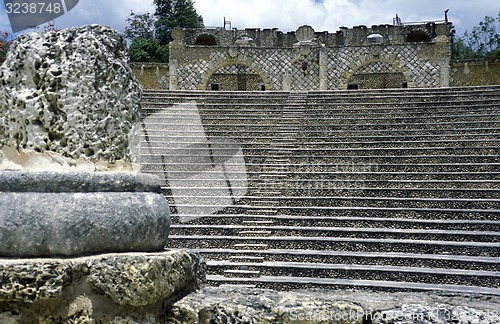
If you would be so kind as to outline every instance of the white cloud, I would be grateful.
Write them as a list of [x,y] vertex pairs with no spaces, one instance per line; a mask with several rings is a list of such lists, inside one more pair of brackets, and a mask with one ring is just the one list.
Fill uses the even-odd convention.
[[300,25],[307,24],[319,31],[327,30],[334,33],[341,26],[352,27],[356,25],[365,25],[392,24],[393,18],[397,14],[406,22],[414,21],[418,22],[444,19],[444,10],[450,9],[449,18],[453,22],[459,33],[473,28],[486,16],[497,16],[500,8],[497,0],[423,0],[419,1],[407,0],[386,0],[382,1],[366,0],[286,0],[196,0],[195,7],[203,17],[207,26],[215,26],[222,27],[224,17],[232,22],[233,27],[241,28],[250,27],[271,28],[275,27],[285,32],[296,30]]
[[[444,10],[450,8],[449,17],[456,27],[458,34],[462,34],[466,30],[470,30],[487,16],[497,16],[500,9],[499,0],[423,0],[419,1],[409,0],[255,0],[195,0],[195,7],[198,13],[202,15],[207,26],[222,27],[224,17],[232,22],[232,27],[243,28],[277,28],[283,32],[294,31],[300,26],[305,24],[310,25],[317,31],[325,31],[336,32],[340,26],[352,27],[356,25],[366,25],[391,24],[396,13],[405,21],[424,21],[444,19]],[[56,26],[61,28],[96,23],[110,26],[122,32],[126,25],[126,19],[131,10],[135,12],[154,12],[153,1],[135,0],[110,1],[96,0],[81,0],[71,12],[55,20]],[[11,31],[5,11],[4,2],[0,0],[0,31]]]

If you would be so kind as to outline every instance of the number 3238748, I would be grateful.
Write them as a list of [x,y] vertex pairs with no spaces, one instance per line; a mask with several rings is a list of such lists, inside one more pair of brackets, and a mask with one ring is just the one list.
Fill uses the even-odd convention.
[[46,3],[42,2],[34,3],[19,3],[5,3],[7,14],[34,14],[53,13],[58,14],[64,11],[63,7],[62,9],[61,3],[50,3],[52,2]]

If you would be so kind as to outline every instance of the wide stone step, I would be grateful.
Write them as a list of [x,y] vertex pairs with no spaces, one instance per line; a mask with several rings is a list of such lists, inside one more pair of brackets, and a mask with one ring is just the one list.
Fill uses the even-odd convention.
[[309,142],[313,139],[320,139],[324,138],[330,141],[340,140],[348,138],[359,141],[371,141],[381,139],[385,139],[393,137],[396,142],[399,139],[417,139],[422,138],[428,140],[436,140],[452,138],[472,138],[485,135],[490,136],[498,136],[498,127],[485,127],[442,129],[437,130],[433,129],[413,129],[397,130],[385,129],[362,131],[364,130],[349,130],[349,137],[346,137],[346,130],[336,130],[332,129],[324,130],[301,131],[300,133],[283,130],[273,126],[267,127],[254,127],[247,129],[244,127],[230,127],[218,126],[204,127],[204,133],[202,136],[199,131],[191,131],[185,130],[180,137],[177,129],[166,129],[164,125],[159,124],[147,128],[148,137],[155,138],[165,138],[165,136],[176,138],[190,139],[199,142],[199,138],[205,141],[207,136],[212,137],[219,137],[232,139],[241,143],[270,142],[276,138],[293,136],[299,140]]
[[[272,172],[245,170],[243,164],[225,164],[225,173],[221,174],[220,165],[185,165],[184,171],[180,165],[174,166],[170,163],[157,163],[145,162],[142,167],[142,172],[155,174],[161,178],[168,177],[175,180],[189,180],[191,183],[184,183],[182,187],[192,188],[201,187],[220,187],[220,179],[224,183],[226,179],[236,180],[241,179],[248,179],[249,183],[245,185],[252,187],[256,187],[272,180],[279,188],[288,189],[339,189],[346,188],[389,189],[414,188],[419,191],[443,188],[456,189],[469,188],[474,189],[497,190],[500,173],[491,171],[469,172],[465,171],[457,172],[402,172],[392,171],[368,172],[361,170],[357,172],[294,172],[286,167]],[[205,182],[202,186],[199,182]]]
[[[304,116],[311,117],[313,122],[315,118],[319,118],[323,117],[325,120],[340,119],[344,118],[349,119],[361,118],[361,119],[370,117],[377,118],[387,116],[387,121],[391,121],[391,117],[398,118],[412,118],[420,116],[422,120],[432,120],[432,118],[445,118],[462,114],[466,117],[476,114],[481,115],[489,112],[496,116],[499,112],[499,106],[500,100],[486,100],[488,101],[477,102],[470,106],[465,103],[456,103],[444,104],[439,106],[431,104],[418,105],[402,104],[391,106],[380,104],[347,104],[343,103],[339,104],[330,104],[308,105]],[[222,106],[219,110],[223,110]]]
[[[386,217],[390,218],[397,217],[413,219],[458,219],[481,220],[499,220],[499,210],[478,209],[466,208],[462,209],[450,208],[419,208],[397,207],[376,207],[372,206],[342,207],[312,206],[308,207],[296,206],[275,206],[271,208],[275,214],[307,217],[312,215],[317,216],[369,217]],[[234,206],[225,208],[221,213],[243,213],[256,208],[247,204],[242,206]]]
[[[277,138],[270,140],[260,140],[253,138],[251,142],[240,142],[234,140],[223,144],[241,147],[246,151],[251,150],[271,149],[276,146],[291,147],[296,147],[304,150],[315,151],[326,151],[338,149],[364,149],[368,150],[372,149],[391,148],[409,148],[440,149],[449,147],[454,148],[458,147],[463,148],[474,148],[481,150],[482,148],[493,147],[499,142],[496,136],[489,138],[463,139],[453,140],[444,140],[408,141],[366,141],[346,142],[336,141],[318,142],[317,137],[313,143],[309,140],[305,142],[288,136],[281,138]],[[173,150],[171,140],[165,141],[165,135],[149,135],[142,140],[144,153],[153,152],[160,153]],[[181,136],[176,143],[174,148],[182,146],[192,149],[206,149],[208,144],[218,148],[222,144],[216,143],[217,139],[207,142],[206,137],[193,138],[189,139]]]
[[[436,146],[405,146],[400,143],[394,143],[394,146],[386,147],[382,146],[378,147],[369,146],[351,147],[342,147],[331,145],[320,148],[311,147],[307,145],[302,146],[292,142],[283,149],[291,154],[305,157],[308,156],[312,158],[326,156],[326,157],[335,156],[343,157],[350,156],[419,156],[423,155],[431,157],[438,155],[472,155],[476,154],[485,155],[498,155],[500,148],[491,142],[479,147],[459,145],[458,141],[455,145],[446,146],[442,145]],[[161,154],[167,156],[195,156],[199,154],[207,155],[208,145],[209,143],[205,141],[195,145],[184,144],[173,147],[167,143],[151,143],[145,142],[146,144],[143,150],[144,154]],[[276,148],[268,145],[262,147],[248,146],[243,146],[244,155],[269,155],[270,151],[276,150]],[[221,146],[211,143],[214,149],[213,156],[228,156],[223,154],[225,151]]]
[[[350,177],[327,179],[287,179],[286,183],[276,187],[281,193],[285,190],[300,190],[305,191],[309,190],[322,189],[329,190],[329,188],[358,188],[390,188],[399,189],[404,188],[416,190],[422,189],[425,190],[459,190],[463,189],[464,191],[473,190],[479,190],[499,187],[499,180],[485,180],[477,179],[477,174],[472,173],[460,176],[461,179],[454,179],[448,175],[439,179],[434,179],[430,177],[426,177],[423,179],[412,179],[412,177],[400,177],[400,179],[391,179],[389,174],[384,177],[386,179],[368,179],[360,178],[355,175]],[[250,179],[249,188],[259,185],[257,181]],[[335,185],[335,181],[341,181],[341,185]],[[463,178],[469,176],[468,180]]]
[[432,188],[376,188],[364,187],[363,180],[344,182],[342,178],[336,181],[334,180],[329,186],[323,182],[317,185],[313,183],[309,186],[305,185],[301,188],[282,189],[281,193],[286,196],[311,196],[315,197],[336,196],[344,196],[385,197],[427,198],[451,198],[465,199],[500,198],[500,189],[468,189],[442,188],[438,189]]
[[490,257],[455,255],[417,254],[413,253],[375,252],[368,252],[325,250],[312,250],[308,249],[304,250],[295,249],[285,250],[275,249],[243,251],[232,249],[223,249],[194,249],[199,253],[209,262],[217,261],[226,263],[230,254],[229,261],[236,262],[249,262],[253,263],[272,262],[291,262],[306,263],[313,267],[316,263],[331,264],[362,265],[368,266],[379,265],[432,268],[472,270],[497,271],[500,264],[500,258]]
[[[273,197],[280,202],[278,207],[282,206],[287,207],[320,207],[371,208],[375,207],[384,208],[404,208],[408,209],[417,208],[425,208],[430,209],[434,208],[451,209],[473,209],[494,210],[498,211],[500,206],[500,199],[476,199],[462,198],[458,199],[450,198],[417,198],[395,197],[387,197],[341,196],[317,197],[309,196],[296,197],[290,196],[288,197]],[[195,199],[195,201],[200,203],[211,201],[215,196],[178,196],[174,197],[180,200]],[[255,206],[259,208],[262,206]]]
[[412,253],[435,254],[454,254],[474,256],[480,256],[499,257],[500,253],[500,243],[480,242],[442,241],[400,239],[387,239],[365,238],[346,237],[342,238],[334,237],[281,237],[277,236],[248,238],[235,236],[220,236],[212,235],[208,236],[200,235],[170,235],[167,248],[185,248],[190,249],[213,248],[222,248],[236,246],[240,249],[248,250],[249,246],[253,246],[259,249],[265,248],[276,249],[300,249],[328,250],[367,252],[389,252]]
[[[294,173],[309,172],[365,172],[369,171],[388,172],[499,172],[500,168],[500,163],[490,162],[492,163],[449,163],[405,164],[401,163],[397,164],[382,164],[340,163],[329,163],[324,161],[320,158],[316,159],[310,159],[302,161],[295,160],[283,165],[287,167],[289,171]],[[266,164],[259,164],[255,165],[251,164],[246,166],[255,170],[263,170]]]
[[[490,182],[494,183],[500,180],[500,172],[484,171],[460,171],[452,172],[414,171],[393,171],[377,170],[377,165],[365,167],[361,166],[358,171],[342,172],[343,171],[333,172],[293,172],[292,169],[287,177],[287,186],[291,186],[298,181],[310,182],[311,181],[323,181],[320,185],[329,187],[324,181],[330,181],[331,187],[336,187],[335,182],[350,181],[358,181],[356,187],[362,186],[359,182],[369,182],[383,184],[379,186],[384,188],[383,181],[408,182],[430,181],[432,187],[432,181],[437,181],[442,180],[459,182],[462,181],[475,181],[478,183]],[[249,178],[253,178],[251,173],[247,173]],[[449,187],[453,187],[452,183]],[[366,170],[373,169],[374,171]]]
[[[306,129],[320,127],[323,122],[325,125],[348,124],[371,125],[394,125],[395,127],[403,125],[437,124],[439,129],[445,127],[449,129],[449,125],[473,123],[477,121],[494,122],[500,119],[500,110],[497,103],[496,105],[478,107],[473,109],[457,109],[453,111],[449,109],[437,111],[433,110],[408,111],[386,110],[362,111],[352,110],[310,110],[309,106],[306,113],[299,111],[304,107],[290,108],[280,106],[272,107],[266,105],[253,109],[241,107],[240,105],[225,107],[225,109],[211,110],[200,109],[199,105],[195,105],[191,108],[173,106],[169,107],[159,106],[158,108],[144,109],[143,122],[147,125],[165,124],[172,125],[176,123],[189,124],[201,121],[206,125],[230,125],[247,124],[252,121],[267,125],[276,125],[288,121],[292,123],[298,123]],[[444,124],[439,126],[438,122]]]
[[259,228],[264,227],[307,228],[313,226],[316,228],[370,228],[411,229],[433,229],[449,231],[470,231],[493,232],[500,232],[500,220],[494,220],[447,219],[412,219],[404,217],[401,214],[399,218],[381,217],[353,217],[337,216],[333,215],[329,216],[316,216],[310,215],[306,217],[301,216],[279,215],[261,215],[257,217],[244,214],[236,215],[224,214],[222,215],[211,215],[198,218],[188,223],[182,224],[178,223],[171,226],[171,230],[172,234],[179,234],[180,230],[188,228],[192,226],[230,226],[244,226],[254,228]]
[[[291,163],[269,164],[268,160],[261,163],[245,163],[246,170],[240,172],[242,177],[244,176],[255,182],[264,177],[270,178],[280,175],[286,176],[287,184],[282,187],[289,187],[298,181],[303,182],[297,187],[312,188],[336,188],[340,186],[334,183],[343,180],[342,186],[370,188],[443,188],[443,181],[449,181],[445,188],[467,188],[467,182],[476,182],[471,188],[482,188],[488,189],[500,188],[498,174],[499,166],[495,163],[454,165],[450,164],[391,165],[371,164],[327,164],[323,165],[313,162],[309,164]],[[208,158],[191,158],[179,163],[171,162],[165,158],[145,155],[143,160],[142,171],[153,173],[172,172],[172,175],[181,176],[183,172],[187,174],[193,172],[214,172],[214,163]],[[223,164],[228,169],[242,167],[242,162],[228,160]],[[354,186],[348,185],[349,182],[355,182]],[[197,187],[194,182],[191,187]]]
[[[475,139],[471,140],[467,139],[452,140],[444,141],[446,140],[418,141],[372,141],[330,142],[324,143],[312,142],[299,142],[297,141],[294,143],[302,148],[310,150],[325,150],[339,148],[347,148],[358,149],[362,148],[366,149],[389,148],[394,147],[417,148],[430,148],[428,149],[446,147],[460,147],[464,148],[469,147],[480,149],[483,147],[494,146],[498,143],[498,138],[484,139]],[[257,144],[257,147],[262,146]]]
[[335,289],[347,290],[345,289],[366,290],[379,290],[395,292],[400,291],[430,291],[438,293],[445,293],[449,292],[463,294],[471,294],[492,295],[496,296],[500,295],[500,288],[495,288],[433,283],[419,283],[398,281],[400,282],[377,280],[369,280],[365,279],[361,280],[302,277],[261,276],[257,278],[228,278],[218,275],[207,275],[207,280],[211,285],[232,284],[251,284],[258,288],[263,288],[279,290],[302,289],[308,289],[319,288],[337,290]]
[[497,231],[479,231],[449,230],[421,228],[399,228],[377,227],[361,228],[363,227],[324,227],[302,226],[255,226],[250,229],[248,227],[239,225],[171,225],[171,235],[182,236],[191,235],[202,236],[207,235],[224,236],[259,237],[271,236],[292,237],[300,236],[309,237],[340,238],[367,238],[403,240],[417,240],[469,242],[483,242],[500,243],[500,231],[497,225]]
[[[495,288],[500,288],[500,273],[495,271],[452,269],[440,268],[408,267],[385,265],[360,265],[338,264],[291,262],[236,263],[224,261],[208,261],[207,264],[211,275],[221,275],[236,274],[243,277],[262,276],[301,277],[346,279],[355,280],[363,280],[367,279],[400,282],[434,283],[484,287]],[[240,270],[240,268],[245,268],[245,270]]]

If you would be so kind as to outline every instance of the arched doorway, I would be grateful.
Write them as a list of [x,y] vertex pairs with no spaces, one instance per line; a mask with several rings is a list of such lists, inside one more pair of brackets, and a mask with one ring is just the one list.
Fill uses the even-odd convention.
[[232,64],[220,68],[211,75],[208,81],[206,90],[221,91],[263,91],[267,90],[264,81],[261,76],[248,66],[240,64]]
[[351,77],[348,82],[348,89],[375,89],[398,88],[406,88],[408,85],[407,81],[404,75],[390,64],[382,61],[375,61],[364,65],[357,69],[355,73]]

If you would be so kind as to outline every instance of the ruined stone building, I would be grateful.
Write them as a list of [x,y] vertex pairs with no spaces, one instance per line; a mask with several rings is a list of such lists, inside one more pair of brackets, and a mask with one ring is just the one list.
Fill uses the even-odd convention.
[[450,82],[451,31],[452,25],[446,22],[440,23],[432,22],[427,24],[401,25],[358,26],[351,29],[342,27],[336,33],[316,32],[309,26],[300,26],[296,32],[284,33],[275,29],[262,29],[228,30],[224,28],[206,29],[174,29],[173,34],[174,41],[170,44],[170,90],[245,90],[250,91],[279,90],[338,90],[342,89],[448,87]]

